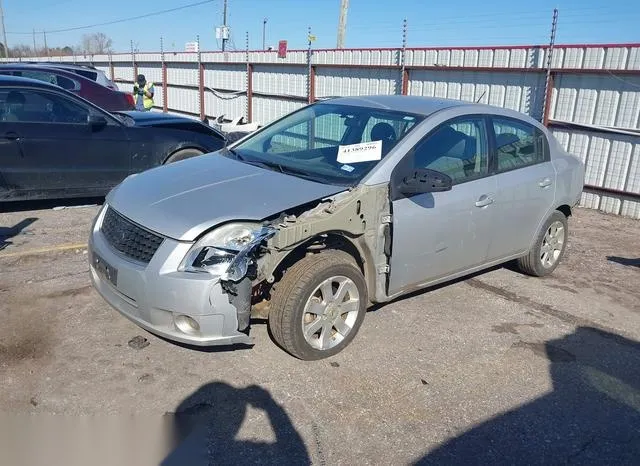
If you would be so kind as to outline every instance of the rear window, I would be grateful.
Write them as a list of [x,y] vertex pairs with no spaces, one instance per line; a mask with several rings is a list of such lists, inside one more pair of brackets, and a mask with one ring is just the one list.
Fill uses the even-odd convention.
[[80,70],[74,69],[73,71],[77,74],[79,75],[95,81],[97,80],[97,73],[92,71],[86,70]]

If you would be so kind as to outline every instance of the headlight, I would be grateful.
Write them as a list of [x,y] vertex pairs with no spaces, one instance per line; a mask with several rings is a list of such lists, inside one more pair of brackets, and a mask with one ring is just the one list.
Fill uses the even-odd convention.
[[231,223],[215,229],[205,235],[192,247],[180,266],[180,270],[190,272],[206,272],[216,276],[232,275],[230,279],[241,279],[247,273],[248,259],[248,253],[263,240],[272,235],[276,231],[269,228],[265,228],[258,224],[252,223]]

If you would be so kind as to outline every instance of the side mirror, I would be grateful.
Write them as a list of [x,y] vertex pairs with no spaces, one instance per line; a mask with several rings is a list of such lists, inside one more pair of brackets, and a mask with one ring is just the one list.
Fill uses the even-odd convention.
[[102,128],[108,124],[107,120],[104,116],[100,115],[92,114],[90,113],[87,118],[87,122],[89,126],[93,129],[98,129]]
[[434,192],[448,191],[452,189],[452,178],[445,174],[434,170],[420,168],[415,170],[412,174],[404,178],[401,183],[399,189],[402,194],[409,195]]

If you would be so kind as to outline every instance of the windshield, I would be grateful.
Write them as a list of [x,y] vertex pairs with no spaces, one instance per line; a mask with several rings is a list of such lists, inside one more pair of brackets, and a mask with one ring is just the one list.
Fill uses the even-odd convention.
[[422,116],[393,111],[328,103],[322,103],[306,107],[285,117],[256,134],[225,154],[246,162],[324,183],[348,186],[357,184],[396,144],[422,120]]

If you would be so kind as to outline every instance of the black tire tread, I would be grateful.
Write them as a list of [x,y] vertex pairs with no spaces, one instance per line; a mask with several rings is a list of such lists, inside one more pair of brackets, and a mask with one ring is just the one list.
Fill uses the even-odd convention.
[[[552,214],[545,222],[537,235],[534,245],[527,255],[517,259],[517,265],[519,270],[523,273],[531,276],[540,277],[551,274],[555,269],[562,259],[566,250],[566,241],[568,241],[568,230],[567,217],[561,212],[557,210],[552,213]],[[543,267],[539,263],[539,247],[546,232],[550,224],[556,220],[564,220],[565,228],[565,247],[561,256],[559,257],[555,267],[549,271],[541,268]]]
[[297,298],[304,290],[307,285],[317,277],[317,271],[332,266],[344,265],[351,266],[357,273],[361,273],[353,257],[347,253],[339,250],[326,250],[322,252],[308,256],[296,263],[286,271],[280,281],[275,284],[273,288],[268,322],[269,328],[276,343],[293,356],[302,359],[306,359],[296,348],[292,338],[292,334],[285,329],[291,328],[294,313],[291,309]]

